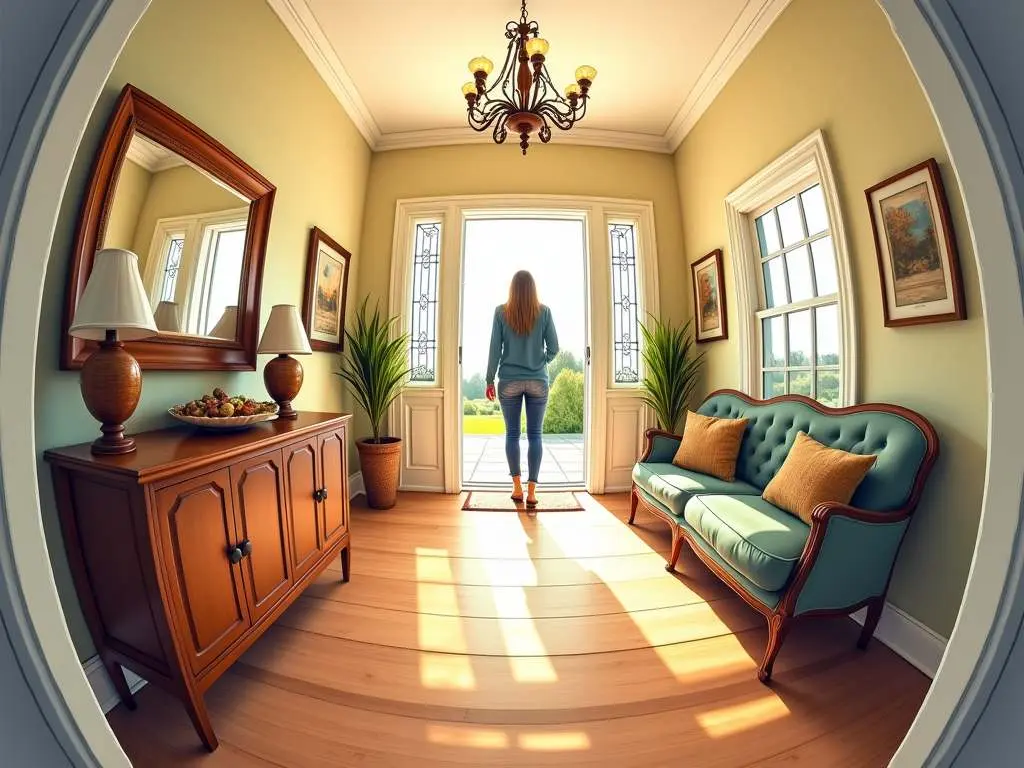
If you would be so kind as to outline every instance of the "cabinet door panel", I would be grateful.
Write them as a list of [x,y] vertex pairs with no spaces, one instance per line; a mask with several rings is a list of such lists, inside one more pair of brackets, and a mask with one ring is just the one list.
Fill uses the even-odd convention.
[[229,471],[223,469],[156,491],[156,507],[160,516],[162,528],[164,566],[178,603],[179,618],[188,628],[191,647],[187,649],[193,671],[199,673],[248,628],[250,623],[240,569],[232,564],[228,556],[228,543],[237,541],[232,509]]
[[345,436],[345,427],[333,432],[325,434],[319,438],[320,474],[321,487],[328,492],[326,498],[322,503],[323,536],[327,547],[347,530],[348,524],[349,501],[347,491],[347,456]]
[[323,535],[319,521],[319,510],[314,494],[318,488],[316,464],[316,438],[284,448],[284,461],[287,493],[291,522],[290,538],[291,542],[291,558],[294,579],[299,579],[315,564],[323,547]]
[[290,588],[292,580],[288,554],[287,529],[282,471],[282,453],[278,451],[242,461],[230,469],[239,543],[247,539],[253,548],[239,563],[246,585],[250,613],[253,623],[265,615]]

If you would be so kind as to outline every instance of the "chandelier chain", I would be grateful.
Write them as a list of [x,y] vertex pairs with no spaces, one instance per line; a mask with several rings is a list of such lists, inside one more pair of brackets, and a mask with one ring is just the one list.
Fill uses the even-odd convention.
[[526,0],[522,0],[521,7],[521,24],[526,26],[527,21],[527,17]]

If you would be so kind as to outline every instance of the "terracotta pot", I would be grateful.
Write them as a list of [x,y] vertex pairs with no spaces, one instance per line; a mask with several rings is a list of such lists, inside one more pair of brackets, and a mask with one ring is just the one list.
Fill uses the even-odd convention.
[[368,505],[376,509],[387,509],[393,507],[396,502],[402,443],[401,438],[391,437],[382,437],[380,442],[373,442],[373,438],[361,438],[356,441]]

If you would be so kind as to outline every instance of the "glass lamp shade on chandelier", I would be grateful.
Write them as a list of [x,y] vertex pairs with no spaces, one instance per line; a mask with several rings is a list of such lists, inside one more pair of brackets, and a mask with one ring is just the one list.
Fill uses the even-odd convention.
[[586,65],[578,67],[575,72],[576,81],[565,87],[563,97],[554,85],[545,65],[545,57],[549,49],[548,41],[539,37],[538,22],[527,20],[526,0],[522,0],[520,20],[507,22],[505,36],[509,40],[505,62],[493,84],[488,87],[487,79],[493,70],[493,63],[485,57],[477,57],[468,62],[475,81],[465,83],[461,89],[467,103],[468,124],[476,131],[481,132],[491,129],[494,142],[504,144],[510,130],[518,134],[523,155],[527,153],[531,135],[535,132],[543,144],[550,141],[553,125],[562,130],[568,130],[585,116],[590,88],[597,73],[594,67]]

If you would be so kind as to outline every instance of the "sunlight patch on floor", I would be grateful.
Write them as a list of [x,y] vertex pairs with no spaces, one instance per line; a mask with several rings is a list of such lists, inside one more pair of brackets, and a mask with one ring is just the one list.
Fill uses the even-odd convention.
[[553,732],[525,733],[518,736],[518,746],[522,749],[532,751],[575,751],[589,749],[591,745],[588,735],[581,731],[568,731],[564,732]]
[[704,680],[719,678],[731,673],[749,674],[756,666],[747,651],[735,636],[727,636],[716,639],[713,649],[707,655],[695,651],[694,644],[680,644],[655,647],[651,649],[658,657],[665,667],[679,682],[692,685]]
[[436,724],[429,724],[426,730],[428,740],[434,743],[452,746],[482,749],[504,749],[509,747],[509,737],[504,731],[470,726],[455,726]]
[[758,699],[697,714],[696,719],[705,732],[712,738],[724,737],[755,728],[789,715],[791,711],[777,695],[771,694]]
[[425,688],[457,690],[475,690],[476,684],[470,657],[448,653],[442,653],[420,652],[419,657],[420,677],[421,683]]
[[545,656],[509,658],[510,666],[513,678],[516,682],[526,684],[544,684],[558,682],[558,675],[550,659]]
[[448,549],[417,547],[415,551],[416,557],[416,577],[419,582],[432,582],[453,583],[454,579]]
[[441,583],[419,582],[417,586],[417,610],[421,613],[430,613],[451,616],[460,616],[460,611],[456,587],[450,583]]

